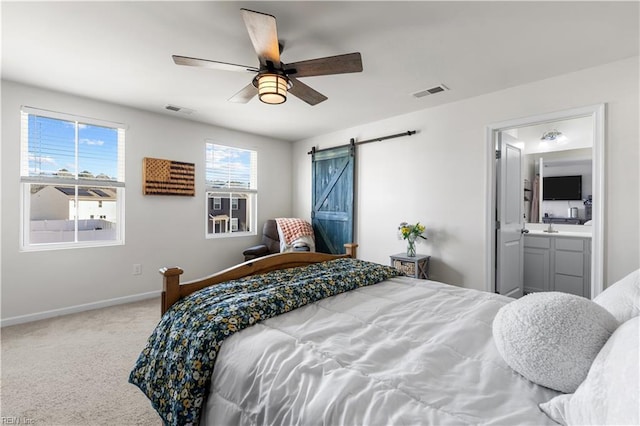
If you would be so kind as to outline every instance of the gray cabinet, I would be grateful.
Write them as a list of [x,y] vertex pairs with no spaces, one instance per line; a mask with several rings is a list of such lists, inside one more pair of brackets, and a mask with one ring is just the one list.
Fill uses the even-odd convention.
[[391,260],[391,265],[408,276],[409,276],[421,279],[429,279],[428,273],[429,269],[429,262],[431,256],[418,254],[412,257],[408,257],[405,252],[389,256]]
[[574,294],[590,298],[590,279],[591,239],[587,237],[564,237],[560,235],[524,235],[524,287],[525,293],[543,291],[556,291]]
[[550,291],[550,239],[546,237],[527,236],[524,241],[524,289],[525,293],[543,291]]
[[554,257],[554,290],[569,293],[581,295],[588,298],[590,297],[590,268],[591,240],[586,238],[568,238],[554,237],[555,244]]

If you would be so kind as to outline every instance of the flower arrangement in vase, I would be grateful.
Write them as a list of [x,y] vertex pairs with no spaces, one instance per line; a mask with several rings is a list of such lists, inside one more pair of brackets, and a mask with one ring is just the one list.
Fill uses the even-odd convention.
[[403,239],[407,240],[407,256],[411,257],[415,257],[416,255],[415,243],[417,238],[427,239],[423,234],[425,230],[425,226],[418,222],[414,225],[415,224],[409,224],[406,222],[401,222],[398,228],[399,232]]

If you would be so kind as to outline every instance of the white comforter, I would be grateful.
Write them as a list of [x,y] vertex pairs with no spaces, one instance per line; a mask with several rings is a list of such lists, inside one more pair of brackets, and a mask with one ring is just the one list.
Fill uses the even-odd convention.
[[498,309],[511,300],[498,295],[464,289],[435,282],[402,277],[332,297],[255,325],[234,335],[224,342],[217,359],[210,393],[201,424],[220,425],[268,424],[327,425],[505,424],[555,424],[539,410],[538,403],[547,401],[559,393],[531,383],[508,367],[498,353],[492,339],[492,321]]

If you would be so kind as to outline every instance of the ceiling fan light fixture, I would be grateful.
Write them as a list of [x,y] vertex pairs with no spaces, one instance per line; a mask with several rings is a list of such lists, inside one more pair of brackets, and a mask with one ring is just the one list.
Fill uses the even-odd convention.
[[205,59],[176,55],[172,55],[173,60],[176,65],[202,67],[228,71],[247,72],[255,73],[252,81],[231,97],[229,101],[237,103],[247,103],[257,94],[261,102],[269,104],[281,104],[287,101],[287,92],[312,106],[327,100],[327,97],[300,81],[299,77],[307,77],[362,72],[363,68],[361,54],[358,52],[305,60],[291,63],[282,63],[280,56],[284,44],[278,40],[276,20],[273,15],[241,8],[241,13],[252,44],[260,63],[259,68],[255,67]]
[[259,75],[257,79],[258,93],[259,98],[263,103],[272,104],[281,104],[285,102],[287,98],[287,93],[289,86],[289,81],[285,76],[277,74],[265,73],[266,74]]

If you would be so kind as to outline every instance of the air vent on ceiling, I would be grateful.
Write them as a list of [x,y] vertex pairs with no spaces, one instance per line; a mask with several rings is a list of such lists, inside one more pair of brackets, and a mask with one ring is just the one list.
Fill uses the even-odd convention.
[[418,98],[439,93],[444,91],[449,90],[449,88],[443,84],[441,84],[434,87],[414,93],[412,95],[413,97]]
[[192,109],[186,108],[168,104],[164,108],[170,111],[177,112],[188,115],[193,113],[195,111]]

